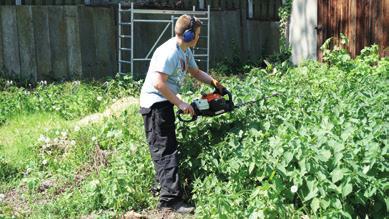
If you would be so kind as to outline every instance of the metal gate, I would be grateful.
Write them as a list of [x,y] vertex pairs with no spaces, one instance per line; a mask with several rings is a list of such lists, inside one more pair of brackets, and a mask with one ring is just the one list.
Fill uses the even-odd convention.
[[[130,70],[133,77],[134,77],[134,62],[139,62],[150,61],[153,50],[158,46],[163,35],[168,31],[169,27],[171,28],[171,37],[175,35],[174,29],[175,23],[179,16],[186,14],[196,16],[203,22],[203,26],[207,27],[206,35],[200,35],[200,38],[206,41],[206,47],[197,47],[192,49],[196,62],[206,62],[206,71],[209,71],[210,24],[210,6],[208,5],[207,11],[196,11],[194,5],[192,11],[159,10],[147,9],[134,9],[134,3],[128,4],[119,3],[118,8],[118,70],[119,74],[126,74],[123,70],[123,65],[130,65]],[[145,57],[134,57],[134,27],[135,23],[160,23],[165,24],[165,27]],[[141,19],[136,17],[137,14],[156,14],[171,15],[169,19]],[[124,40],[130,40],[129,46],[124,47]],[[125,35],[124,32],[130,33]]]

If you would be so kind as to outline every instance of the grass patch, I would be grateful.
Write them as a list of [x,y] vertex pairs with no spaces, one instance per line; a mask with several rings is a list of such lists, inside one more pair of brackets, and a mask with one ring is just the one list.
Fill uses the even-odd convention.
[[33,147],[42,133],[46,132],[50,129],[57,128],[67,128],[71,123],[70,121],[66,121],[55,113],[36,113],[34,114],[28,114],[16,115],[0,128],[0,154],[2,154],[7,162],[12,163],[15,167],[22,168],[34,157]]

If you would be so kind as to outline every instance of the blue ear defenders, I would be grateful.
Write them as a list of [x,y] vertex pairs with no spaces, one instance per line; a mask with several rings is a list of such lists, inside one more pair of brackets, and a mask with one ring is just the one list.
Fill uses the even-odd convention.
[[195,18],[192,16],[191,15],[190,25],[185,31],[183,34],[183,38],[184,42],[188,42],[187,43],[191,41],[195,38],[195,30],[194,32]]

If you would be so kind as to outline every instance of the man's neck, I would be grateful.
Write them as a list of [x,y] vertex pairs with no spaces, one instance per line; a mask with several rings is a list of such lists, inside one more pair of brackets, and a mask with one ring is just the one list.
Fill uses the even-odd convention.
[[185,52],[186,50],[189,46],[188,44],[183,41],[180,37],[176,36],[177,45]]

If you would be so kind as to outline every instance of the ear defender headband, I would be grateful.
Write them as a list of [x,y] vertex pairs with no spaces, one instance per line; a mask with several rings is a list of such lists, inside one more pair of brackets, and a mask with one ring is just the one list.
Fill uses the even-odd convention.
[[194,29],[195,23],[195,18],[192,16],[191,15],[190,26],[184,31],[183,36],[184,43],[185,42],[187,43],[191,41],[195,38],[195,33]]

